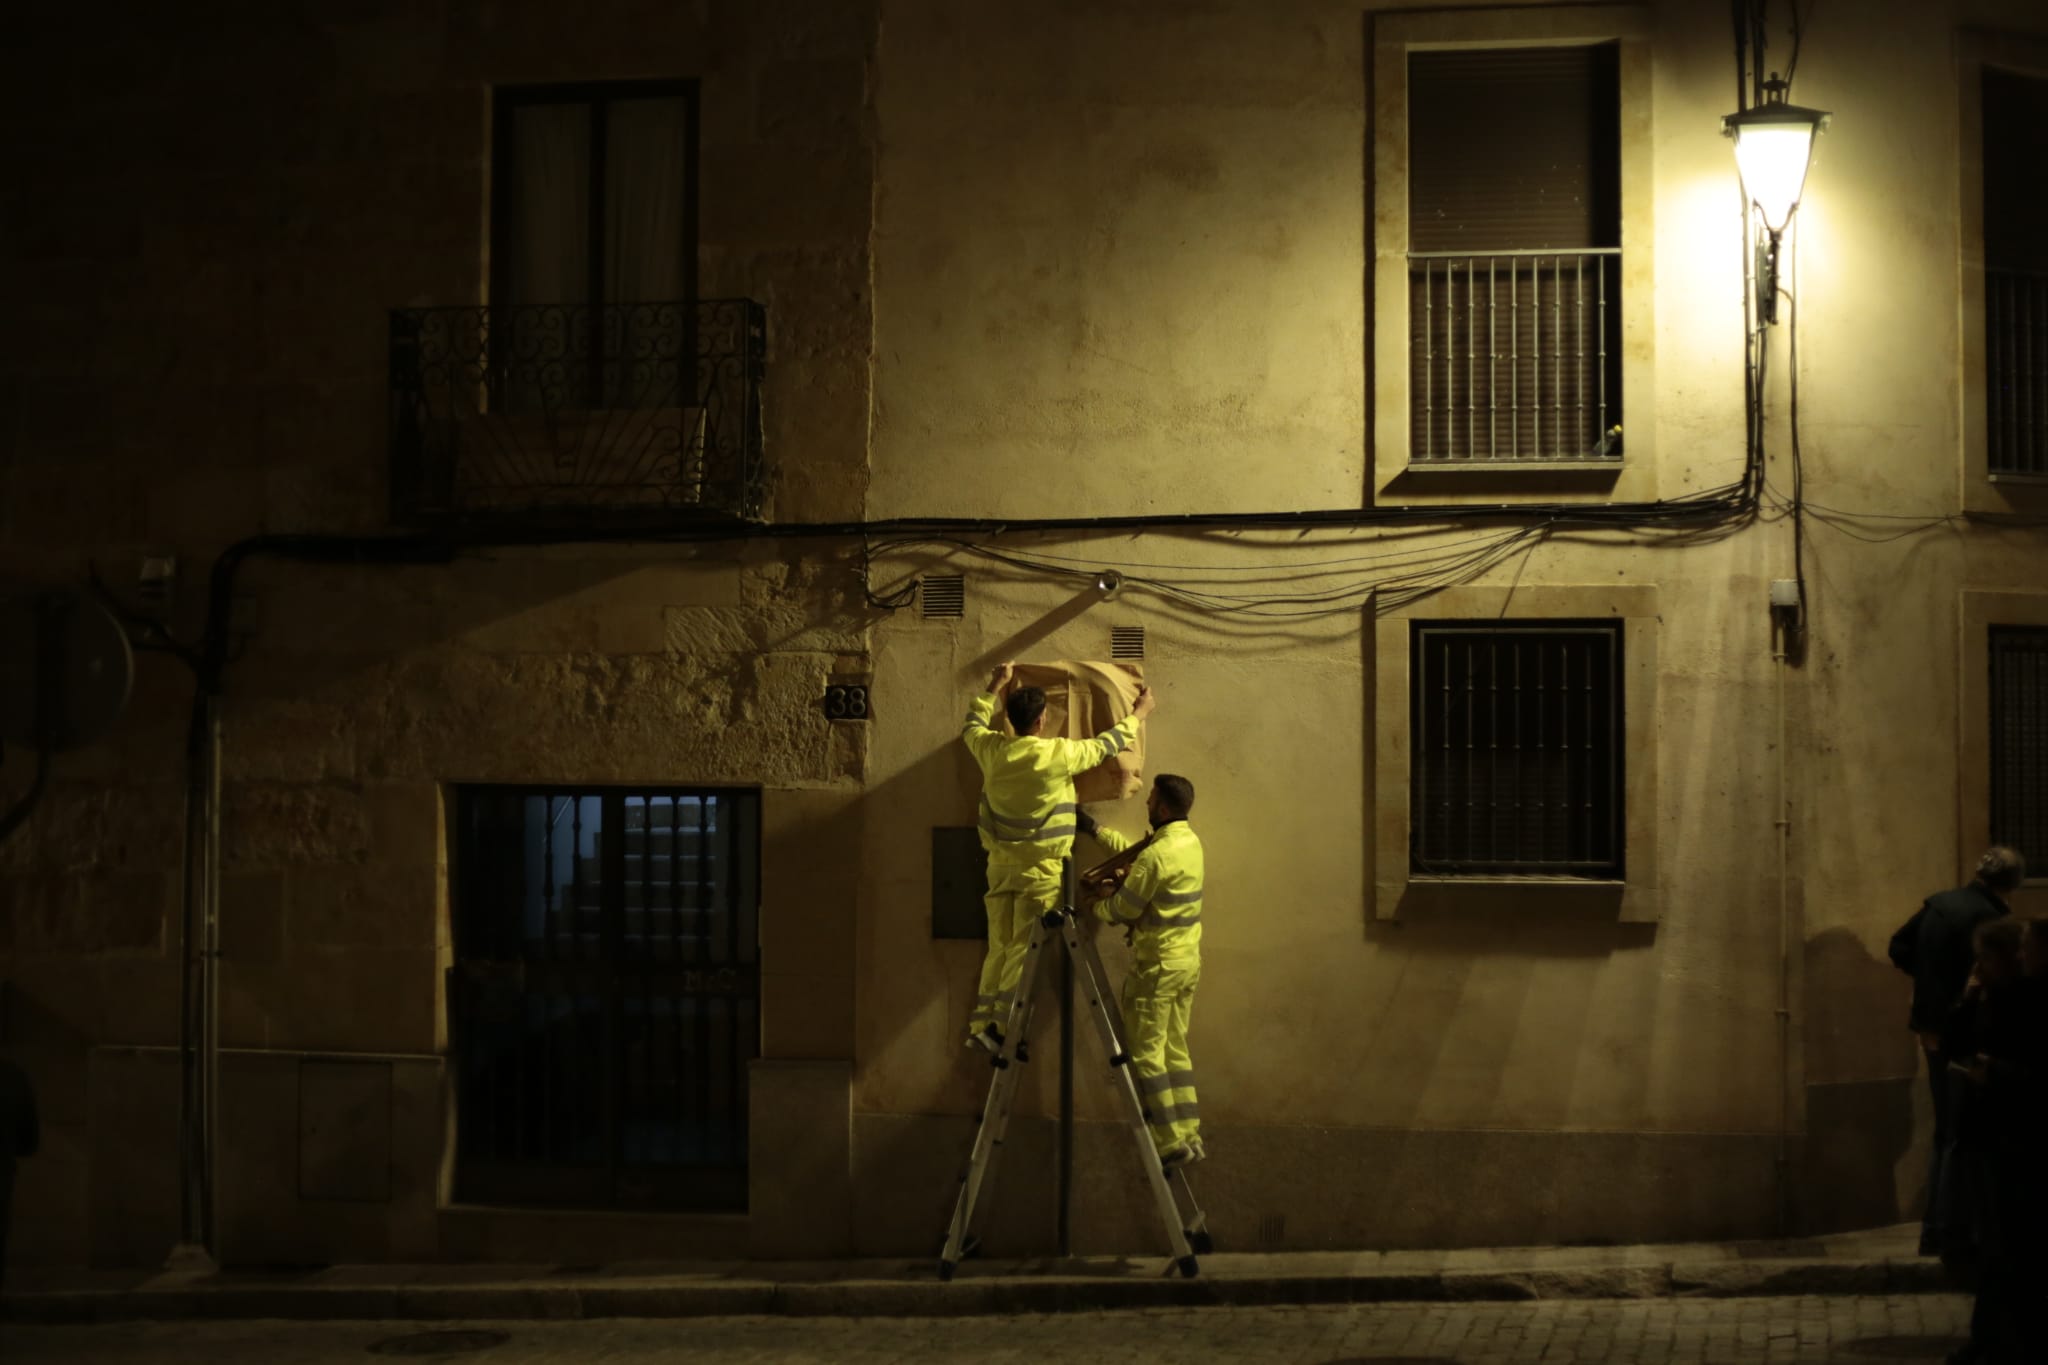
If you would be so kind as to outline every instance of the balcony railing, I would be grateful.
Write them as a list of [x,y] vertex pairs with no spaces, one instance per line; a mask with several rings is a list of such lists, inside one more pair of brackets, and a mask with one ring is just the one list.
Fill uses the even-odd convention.
[[755,519],[761,514],[763,475],[760,393],[765,351],[765,310],[750,300],[446,308],[393,311],[390,327],[393,516],[407,524],[661,524],[679,520]]
[[2048,273],[1995,267],[1986,269],[1987,417],[1989,469],[1995,475],[2048,477]]
[[1465,466],[1619,460],[1621,415],[1620,249],[1576,251],[1410,252],[1411,463]]

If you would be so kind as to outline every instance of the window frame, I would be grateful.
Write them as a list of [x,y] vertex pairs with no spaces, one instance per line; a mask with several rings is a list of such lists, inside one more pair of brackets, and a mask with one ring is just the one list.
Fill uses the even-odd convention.
[[[2021,626],[1993,623],[1987,633],[1987,682],[1992,685],[1987,691],[1988,758],[1992,760],[1988,765],[1990,834],[1993,841],[2017,848],[2036,864],[2048,864],[2048,842],[2036,840],[2025,842],[2010,837],[2011,830],[2001,828],[1997,771],[2000,766],[1996,756],[2000,711],[1995,690],[1998,682],[1995,647],[2000,635],[2022,635],[2033,638],[2025,652],[2037,655],[2048,655],[2048,626]],[[2034,666],[2038,674],[2038,661]]]
[[[1369,318],[1372,335],[1368,346],[1370,479],[1374,501],[1392,506],[1412,501],[1649,501],[1657,498],[1654,391],[1653,159],[1649,17],[1639,5],[1576,5],[1376,14],[1371,18],[1369,40]],[[1622,419],[1626,430],[1621,458],[1453,463],[1414,459],[1411,426],[1409,263],[1409,55],[1415,51],[1581,45],[1619,43],[1620,135]]]
[[[2048,628],[2048,592],[1964,589],[1960,603],[1957,820],[1956,867],[1958,882],[1973,876],[1975,859],[1991,843],[1990,640],[1992,628]],[[2048,865],[2032,866],[2014,907],[2036,913],[2048,911]]]
[[[1626,631],[1617,620],[1510,617],[1482,621],[1429,618],[1410,619],[1411,656],[1410,875],[1459,881],[1502,876],[1610,882],[1625,880],[1627,861],[1626,798],[1629,768],[1626,750]],[[1604,718],[1608,752],[1613,858],[1583,863],[1589,871],[1564,871],[1565,864],[1510,866],[1518,860],[1507,858],[1478,859],[1470,857],[1442,860],[1443,871],[1432,870],[1423,856],[1421,822],[1411,817],[1414,807],[1428,798],[1427,761],[1422,742],[1428,735],[1429,692],[1435,689],[1427,670],[1432,637],[1445,636],[1468,640],[1541,635],[1573,636],[1604,639],[1613,652],[1609,662],[1609,711]],[[1518,774],[1525,748],[1513,748]],[[1571,687],[1568,677],[1559,678],[1561,690]],[[1476,691],[1478,685],[1467,680],[1467,692]]]
[[[701,82],[693,78],[493,86],[490,92],[491,168],[487,208],[490,239],[485,274],[488,302],[501,302],[509,292],[504,277],[507,257],[496,249],[509,238],[509,215],[501,189],[511,182],[512,139],[501,136],[506,110],[550,105],[587,104],[591,106],[590,232],[585,296],[577,300],[527,300],[521,306],[563,304],[598,310],[606,305],[603,218],[606,184],[603,176],[606,123],[602,112],[612,103],[625,99],[680,98],[686,102],[688,123],[683,187],[681,259],[684,297],[673,302],[694,303],[699,296],[702,113]],[[668,300],[620,300],[619,302],[672,302]]]
[[[1532,910],[1612,909],[1621,922],[1653,922],[1660,916],[1659,852],[1658,589],[1654,585],[1455,587],[1377,614],[1373,629],[1371,788],[1375,794],[1371,917],[1395,921],[1408,911],[1442,905],[1512,905]],[[1622,653],[1621,801],[1623,872],[1620,878],[1601,879],[1544,875],[1427,875],[1412,870],[1413,773],[1412,628],[1416,621],[1532,624],[1610,620],[1620,622]]]
[[1957,377],[1959,412],[1959,500],[1964,512],[1978,514],[2048,512],[2048,475],[1994,474],[1990,468],[1986,282],[1987,266],[1984,236],[1983,73],[1987,65],[2037,79],[2048,79],[2048,36],[1963,29],[1956,34],[1956,64],[1958,102],[1957,195],[1958,249],[1958,316]]

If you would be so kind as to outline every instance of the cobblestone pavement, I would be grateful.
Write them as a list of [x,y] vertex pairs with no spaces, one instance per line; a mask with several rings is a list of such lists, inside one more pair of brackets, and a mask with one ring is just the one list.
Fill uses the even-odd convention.
[[[0,1326],[0,1357],[10,1365],[217,1362],[222,1365],[324,1365],[385,1359],[423,1359],[497,1365],[684,1361],[735,1365],[774,1362],[894,1363],[973,1360],[978,1365],[1045,1365],[1049,1362],[1251,1361],[1314,1365],[1368,1361],[1469,1365],[1666,1363],[1937,1361],[1960,1340],[1969,1304],[1956,1296],[1613,1301],[1195,1309],[939,1319],[746,1318],[449,1324],[288,1322],[136,1323],[91,1327]],[[370,1355],[373,1346],[418,1333],[500,1331],[508,1339],[478,1352]]]

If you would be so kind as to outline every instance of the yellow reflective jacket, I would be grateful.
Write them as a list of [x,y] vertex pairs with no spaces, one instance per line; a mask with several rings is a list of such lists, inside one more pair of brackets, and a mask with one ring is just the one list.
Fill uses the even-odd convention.
[[[1199,963],[1205,855],[1200,839],[1184,820],[1174,820],[1160,828],[1137,856],[1118,892],[1096,904],[1096,915],[1109,922],[1134,927],[1132,944],[1135,961],[1183,967]],[[1134,841],[1107,826],[1098,826],[1094,837],[1114,854],[1130,847]]]
[[961,735],[984,776],[978,823],[981,842],[993,861],[1024,865],[1058,860],[1069,854],[1076,831],[1077,805],[1073,778],[1116,756],[1137,734],[1139,722],[1134,714],[1091,740],[1075,740],[1009,735],[991,726],[999,699],[987,692],[973,699]]

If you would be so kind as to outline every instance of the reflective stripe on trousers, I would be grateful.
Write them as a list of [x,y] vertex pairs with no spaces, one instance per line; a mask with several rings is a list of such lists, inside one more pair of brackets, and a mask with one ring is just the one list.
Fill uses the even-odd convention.
[[1156,1149],[1163,1151],[1186,1143],[1199,1134],[1199,1108],[1188,1038],[1194,994],[1200,978],[1200,962],[1173,965],[1134,962],[1123,983],[1122,1011],[1133,1076],[1149,1118],[1148,1128]]

